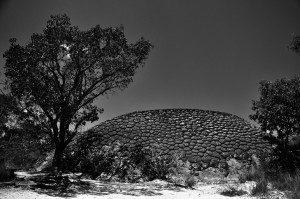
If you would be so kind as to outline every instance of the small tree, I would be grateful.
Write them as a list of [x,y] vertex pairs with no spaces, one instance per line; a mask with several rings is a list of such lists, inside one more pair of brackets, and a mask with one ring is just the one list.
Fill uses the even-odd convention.
[[287,162],[291,161],[291,148],[289,145],[289,137],[296,135],[300,135],[300,76],[290,79],[282,78],[284,79],[279,79],[273,82],[269,81],[260,81],[260,99],[256,101],[253,101],[253,105],[252,110],[256,112],[249,117],[260,124],[262,130],[268,133],[266,137],[270,142],[272,144],[276,146],[275,151],[279,157]]
[[123,31],[123,27],[111,28],[102,28],[98,25],[86,31],[81,31],[75,26],[71,26],[69,17],[66,14],[62,15],[51,16],[42,34],[33,34],[30,41],[25,45],[16,44],[16,39],[10,39],[10,48],[3,54],[6,59],[5,72],[8,86],[12,95],[17,99],[27,118],[39,123],[44,128],[43,131],[47,132],[55,144],[55,152],[52,166],[61,171],[62,158],[64,150],[74,137],[87,122],[93,122],[98,120],[98,116],[103,110],[93,104],[94,100],[99,96],[112,93],[119,89],[125,89],[132,80],[137,68],[143,65],[152,47],[150,43],[142,38],[134,44],[128,44]]

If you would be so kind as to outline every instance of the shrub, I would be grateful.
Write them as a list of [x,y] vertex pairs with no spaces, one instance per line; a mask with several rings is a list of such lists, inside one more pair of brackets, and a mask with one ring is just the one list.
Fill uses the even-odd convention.
[[129,168],[126,171],[126,167],[128,167],[128,160],[126,159],[125,154],[121,155],[120,154],[122,151],[116,143],[115,145],[103,147],[101,151],[97,148],[93,148],[85,150],[82,155],[78,166],[78,170],[86,174],[90,175],[91,178],[94,179],[104,173],[104,174],[110,178],[117,172],[121,175],[126,175],[123,173],[128,172]]
[[226,187],[225,190],[224,189],[221,193],[221,195],[232,197],[235,196],[239,196],[247,194],[247,192],[241,189],[238,189],[236,186],[230,185]]
[[256,181],[256,184],[251,191],[251,194],[254,195],[263,195],[265,196],[268,192],[268,176],[267,176],[269,168],[269,162],[265,161],[261,161],[259,167],[258,165],[254,166],[252,164],[252,166],[248,173],[246,173],[245,178],[246,180],[251,181]]
[[[80,171],[88,175],[93,179],[100,177],[111,180],[114,177],[126,181],[133,182],[141,178],[145,180],[163,179],[164,180],[168,179],[169,177],[178,173],[183,173],[183,170],[187,170],[188,165],[181,160],[180,159],[181,156],[177,154],[173,154],[169,156],[164,155],[157,145],[145,146],[137,143],[137,144],[130,146],[126,145],[122,145],[119,143],[115,143],[110,146],[105,146],[100,149],[99,147],[83,146],[79,147],[75,150],[68,150],[64,158],[64,161],[69,170],[73,170]],[[70,168],[71,164],[73,168]]]
[[292,188],[294,182],[292,181],[294,181],[294,177],[290,176],[292,175],[288,173],[278,173],[276,176],[276,178],[272,178],[272,183],[274,187],[280,190],[287,190]]
[[197,182],[196,181],[195,177],[191,175],[188,175],[185,180],[185,185],[190,188],[191,188],[196,185]]
[[114,169],[116,162],[115,156],[116,158],[118,151],[118,145],[114,145],[100,149],[97,147],[84,145],[72,146],[65,151],[63,164],[62,167],[64,171],[75,171],[90,175],[91,178],[94,179],[103,173],[112,174],[114,171]]
[[300,198],[300,173],[298,170],[298,172],[291,174],[292,173],[283,172],[279,173],[277,177],[272,180],[272,185],[276,188],[283,191],[287,191],[287,197],[291,199],[296,199]]
[[257,167],[252,166],[249,171],[240,175],[239,176],[238,178],[240,183],[245,183],[247,181],[257,181],[262,178],[265,177],[266,163],[263,163],[262,161],[261,166]]
[[192,178],[190,170],[191,165],[190,164],[188,161],[184,161],[181,159],[182,155],[181,153],[172,153],[168,158],[168,164],[165,165],[165,166],[168,171],[167,178],[166,180],[177,185],[184,185],[190,187],[194,186],[196,184],[196,180]]
[[267,168],[265,168],[265,171],[270,174],[270,176],[275,174],[275,175],[279,173],[280,170],[280,173],[295,173],[300,168],[300,164],[298,164],[299,160],[296,160],[296,158],[292,152],[290,152],[285,154],[284,158],[280,156],[274,156],[269,160],[267,164]]
[[0,181],[4,181],[8,179],[9,179],[10,175],[9,177],[9,173],[5,166],[3,158],[1,161],[0,159]]
[[250,170],[250,172],[246,174],[244,178],[248,180],[252,180],[256,181],[256,185],[252,191],[252,195],[262,195],[261,198],[267,198],[272,197],[268,193],[268,181],[272,186],[274,188],[286,192],[287,198],[292,199],[300,198],[300,170],[290,170],[282,166],[282,163],[278,163],[278,158],[275,157],[268,161],[262,161],[260,167]]
[[17,137],[17,135],[12,135],[13,138],[9,141],[4,139],[5,138],[0,139],[0,157],[5,159],[8,166],[9,167],[17,168],[27,170],[33,169],[37,160],[43,156],[43,149],[38,148],[39,146],[37,143],[38,141],[34,139],[20,136],[21,138]]

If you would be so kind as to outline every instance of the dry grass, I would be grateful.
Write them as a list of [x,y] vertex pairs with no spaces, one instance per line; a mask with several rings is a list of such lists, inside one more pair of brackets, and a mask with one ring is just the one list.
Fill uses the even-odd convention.
[[293,172],[284,171],[279,169],[274,169],[274,167],[271,168],[267,163],[263,163],[261,167],[252,170],[243,177],[243,180],[252,180],[256,182],[256,186],[252,190],[251,195],[258,196],[261,198],[272,198],[270,194],[271,188],[275,190],[283,191],[288,199],[300,199],[300,170]]
[[300,197],[300,173],[298,170],[295,174],[285,173],[281,173],[279,174],[277,179],[272,181],[272,185],[275,186],[273,187],[279,190],[286,191],[286,194],[289,199],[299,199]]
[[222,195],[231,197],[236,196],[241,196],[247,194],[247,191],[240,189],[236,186],[232,185],[228,185],[220,194]]

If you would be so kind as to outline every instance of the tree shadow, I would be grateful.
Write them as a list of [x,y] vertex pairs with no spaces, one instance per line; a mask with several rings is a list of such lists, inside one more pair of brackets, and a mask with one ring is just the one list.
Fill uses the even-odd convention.
[[84,194],[101,196],[105,195],[116,194],[136,196],[153,196],[162,195],[161,191],[166,190],[179,192],[184,190],[184,187],[179,187],[169,183],[163,181],[155,180],[157,181],[138,183],[132,183],[110,182],[106,182],[93,180],[81,179],[72,179],[66,184],[56,184],[42,183],[29,186],[32,190],[40,194],[45,194],[50,196],[63,197],[74,197],[78,195]]

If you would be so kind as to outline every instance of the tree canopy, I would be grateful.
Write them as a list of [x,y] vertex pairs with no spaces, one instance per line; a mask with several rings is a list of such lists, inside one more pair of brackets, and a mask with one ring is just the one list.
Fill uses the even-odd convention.
[[258,101],[253,101],[253,105],[252,109],[256,112],[249,117],[260,124],[263,131],[267,131],[272,133],[277,132],[279,140],[286,139],[290,135],[300,134],[300,76],[290,79],[285,78],[279,79],[273,82],[269,81],[260,81],[260,93],[261,95]]
[[66,14],[61,15],[55,15],[51,17],[42,33],[36,33],[31,36],[31,40],[23,46],[17,43],[15,38],[10,39],[10,48],[2,55],[6,58],[5,71],[6,81],[11,93],[18,101],[20,106],[29,118],[40,123],[40,124],[49,135],[54,142],[56,147],[54,161],[54,166],[60,167],[62,154],[63,150],[86,123],[98,120],[98,114],[104,110],[92,104],[98,96],[109,94],[124,89],[133,81],[133,77],[139,67],[142,66],[147,58],[152,46],[150,42],[142,38],[135,43],[129,44],[124,34],[124,29],[122,26],[115,28],[101,28],[99,24],[86,31],[81,31],[77,26],[71,26],[70,19]]

